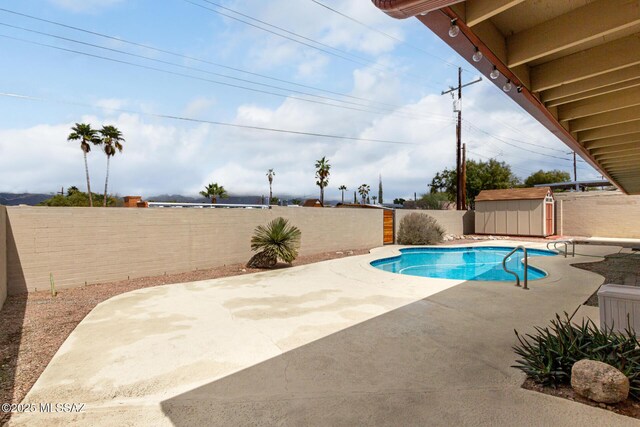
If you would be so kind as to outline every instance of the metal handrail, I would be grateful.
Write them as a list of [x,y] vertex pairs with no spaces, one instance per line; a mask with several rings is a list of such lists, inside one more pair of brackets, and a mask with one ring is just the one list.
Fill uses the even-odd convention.
[[522,289],[528,290],[528,261],[527,250],[524,246],[520,245],[516,247],[503,258],[502,265],[505,272],[512,274],[516,277],[516,286],[520,288],[520,279],[517,273],[508,269],[506,266],[506,262],[508,258],[520,249],[522,249],[524,254],[524,288]]
[[575,257],[575,240],[571,239],[566,239],[568,240],[558,240],[550,242],[548,242],[546,246],[550,251],[552,249],[548,246],[552,244],[553,244],[553,250],[559,252],[561,251],[557,249],[557,244],[560,243],[564,244],[565,248],[564,252],[564,256],[566,259],[568,252],[568,244],[571,243],[572,245],[572,257]]

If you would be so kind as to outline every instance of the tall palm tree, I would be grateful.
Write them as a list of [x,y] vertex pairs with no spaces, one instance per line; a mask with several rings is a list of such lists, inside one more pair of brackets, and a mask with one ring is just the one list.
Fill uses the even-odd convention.
[[328,160],[324,156],[319,160],[317,160],[315,164],[316,170],[315,176],[317,180],[316,185],[320,186],[320,199],[321,205],[324,205],[324,188],[328,185],[331,165],[330,165]]
[[275,173],[273,169],[269,169],[266,175],[268,178],[270,190],[269,195],[269,203],[270,205],[273,197],[272,194],[272,186],[273,178],[275,175]]
[[209,183],[205,188],[205,190],[200,192],[200,195],[207,198],[211,198],[212,204],[216,204],[218,197],[223,198],[227,197],[228,195],[226,191],[223,186],[220,186],[216,183]]
[[340,185],[338,189],[341,191],[342,195],[342,204],[344,204],[344,191],[348,190],[346,189],[348,188],[344,185]]
[[90,187],[90,182],[87,158],[87,153],[91,151],[91,144],[96,145],[102,144],[97,135],[97,130],[91,128],[91,124],[80,123],[76,123],[71,129],[72,132],[68,135],[67,140],[70,141],[80,141],[80,147],[83,152],[87,184],[87,189],[89,201],[89,206],[93,207],[92,195]]
[[101,127],[100,133],[104,151],[107,157],[107,162],[104,193],[103,207],[107,207],[107,193],[109,173],[110,158],[116,154],[116,152],[122,152],[123,148],[122,142],[125,141],[122,134],[115,126],[109,125]]
[[358,193],[359,193],[362,199],[362,203],[365,204],[366,202],[367,197],[370,191],[370,186],[366,184],[362,184],[358,189]]

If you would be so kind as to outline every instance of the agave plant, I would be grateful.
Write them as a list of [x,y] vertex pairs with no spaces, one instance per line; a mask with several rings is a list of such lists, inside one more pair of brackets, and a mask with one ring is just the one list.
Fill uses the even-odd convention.
[[579,325],[571,322],[577,310],[571,316],[564,312],[564,318],[557,314],[550,327],[535,327],[536,333],[521,335],[516,331],[519,344],[513,347],[519,358],[512,367],[520,370],[537,383],[553,387],[570,382],[572,364],[582,359],[601,361],[615,367],[628,377],[630,382],[630,395],[636,399],[640,399],[640,344],[633,331],[628,325],[624,332],[615,332],[610,329],[601,330],[592,320],[582,321]]
[[265,226],[257,226],[251,239],[251,250],[260,252],[253,256],[247,265],[251,267],[265,268],[274,266],[278,259],[284,262],[289,263],[293,262],[298,255],[301,237],[301,232],[297,227],[290,225],[286,219],[279,217],[271,221]]

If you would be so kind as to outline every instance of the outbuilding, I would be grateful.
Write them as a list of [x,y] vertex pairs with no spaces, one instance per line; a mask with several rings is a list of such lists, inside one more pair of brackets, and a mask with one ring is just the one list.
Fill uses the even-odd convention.
[[545,237],[555,234],[554,197],[550,187],[537,187],[533,188],[518,188],[498,190],[483,190],[475,199],[475,234],[486,234],[520,236],[530,236]]

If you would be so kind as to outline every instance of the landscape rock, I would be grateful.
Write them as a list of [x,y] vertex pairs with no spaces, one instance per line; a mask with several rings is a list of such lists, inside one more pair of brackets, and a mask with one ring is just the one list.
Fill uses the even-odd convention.
[[273,268],[277,263],[277,258],[273,253],[265,251],[254,254],[245,267],[250,268]]
[[584,359],[575,363],[572,368],[571,377],[571,385],[575,392],[584,397],[600,403],[617,403],[626,400],[628,396],[630,387],[629,380],[624,374],[614,367],[602,362]]

